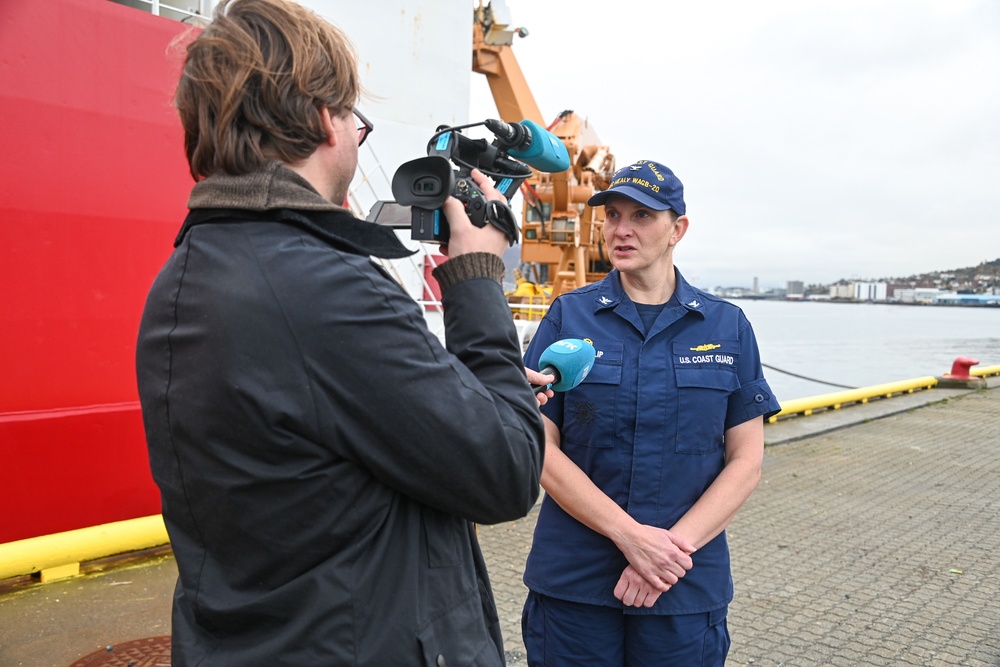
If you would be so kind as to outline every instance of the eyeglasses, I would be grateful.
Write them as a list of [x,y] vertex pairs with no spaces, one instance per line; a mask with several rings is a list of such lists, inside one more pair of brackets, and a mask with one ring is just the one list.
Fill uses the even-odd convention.
[[374,129],[373,124],[360,112],[355,107],[352,111],[357,118],[360,124],[357,128],[358,134],[358,146],[362,145]]

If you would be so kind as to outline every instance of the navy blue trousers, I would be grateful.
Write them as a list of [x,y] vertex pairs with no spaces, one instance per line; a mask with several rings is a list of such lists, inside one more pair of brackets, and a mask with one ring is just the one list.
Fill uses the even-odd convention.
[[527,652],[528,667],[723,667],[730,645],[730,638],[726,622],[727,607],[709,612],[684,615],[628,615],[616,608],[570,602],[529,592],[522,616],[522,636]]

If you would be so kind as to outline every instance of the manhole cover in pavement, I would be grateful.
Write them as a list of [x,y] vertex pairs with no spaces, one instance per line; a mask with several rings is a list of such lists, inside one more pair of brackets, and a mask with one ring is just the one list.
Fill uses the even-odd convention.
[[171,661],[171,636],[163,636],[135,640],[114,645],[110,645],[105,648],[81,658],[68,667],[170,667]]

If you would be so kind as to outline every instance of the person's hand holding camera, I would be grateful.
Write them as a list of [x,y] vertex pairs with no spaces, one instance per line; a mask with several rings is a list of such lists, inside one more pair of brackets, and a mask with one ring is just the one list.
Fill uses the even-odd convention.
[[[452,257],[474,252],[487,252],[501,257],[509,244],[507,236],[493,224],[487,224],[480,228],[475,226],[471,221],[465,210],[463,203],[451,195],[442,206],[450,228],[450,237],[447,245],[441,245],[441,251],[445,256]],[[488,177],[483,174],[477,169],[472,169],[471,176],[487,202],[494,201],[506,202],[505,198],[496,189]]]

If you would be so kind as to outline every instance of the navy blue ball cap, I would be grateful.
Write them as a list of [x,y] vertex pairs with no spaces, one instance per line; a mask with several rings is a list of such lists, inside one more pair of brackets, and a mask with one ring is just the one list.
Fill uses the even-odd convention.
[[646,160],[639,160],[633,164],[618,170],[614,175],[609,188],[593,195],[587,202],[590,206],[602,206],[611,195],[621,195],[635,201],[644,206],[657,211],[671,209],[679,215],[685,215],[686,209],[683,197],[683,185],[670,169],[661,164]]

